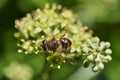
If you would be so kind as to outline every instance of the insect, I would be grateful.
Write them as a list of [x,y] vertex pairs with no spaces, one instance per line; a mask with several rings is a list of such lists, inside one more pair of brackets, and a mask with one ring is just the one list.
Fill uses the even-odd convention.
[[41,45],[44,51],[51,50],[51,51],[55,51],[59,50],[62,51],[66,50],[71,47],[72,42],[67,38],[64,37],[65,34],[63,35],[59,38],[56,38],[55,36],[52,38],[48,40],[45,39],[43,40]]

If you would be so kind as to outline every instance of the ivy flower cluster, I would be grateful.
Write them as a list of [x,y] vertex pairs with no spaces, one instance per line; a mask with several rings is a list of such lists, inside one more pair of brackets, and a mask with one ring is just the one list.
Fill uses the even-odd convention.
[[[17,62],[11,62],[10,64],[3,69],[3,72],[6,77],[11,80],[31,80],[34,74],[34,71],[33,70],[29,65],[25,64],[21,64]],[[18,76],[18,74],[19,74],[19,75]]]
[[[73,64],[74,60],[76,62],[83,61],[83,65],[86,67],[88,67],[90,63],[93,65],[92,71],[104,70],[104,63],[108,62],[108,61],[112,60],[111,56],[112,50],[108,47],[110,47],[110,43],[108,42],[100,41],[98,37],[95,37],[91,34],[93,34],[93,31],[88,29],[88,27],[87,26],[83,26],[81,22],[77,19],[75,14],[72,11],[62,7],[61,5],[52,4],[52,6],[51,6],[48,4],[46,4],[43,10],[39,9],[35,10],[30,13],[27,13],[27,15],[19,20],[15,20],[15,27],[18,31],[14,34],[18,41],[17,45],[19,46],[18,52],[21,53],[29,54],[33,53],[37,54],[44,55],[51,67],[56,67],[60,69],[61,66],[60,65],[65,62],[69,62]],[[63,36],[65,40],[64,41],[67,39],[69,39],[71,43],[71,47],[70,45],[67,49],[68,45],[66,41],[65,44],[58,42],[59,43],[59,47],[61,45],[65,48],[64,50],[60,47],[57,49],[56,50],[57,44],[57,42],[53,41],[49,41],[53,39],[53,37],[57,41],[59,41]],[[55,48],[54,50],[51,49]]]
[[82,48],[81,46],[82,52],[83,57],[84,55],[84,61],[83,62],[85,67],[88,67],[91,62],[93,65],[92,69],[94,70],[92,71],[98,71],[99,69],[102,70],[104,69],[104,63],[108,63],[107,62],[112,60],[111,56],[110,56],[112,52],[110,48],[109,50],[110,44],[109,42],[105,42],[101,41],[101,43],[98,37],[94,37],[89,39],[88,39],[84,42],[83,43]]

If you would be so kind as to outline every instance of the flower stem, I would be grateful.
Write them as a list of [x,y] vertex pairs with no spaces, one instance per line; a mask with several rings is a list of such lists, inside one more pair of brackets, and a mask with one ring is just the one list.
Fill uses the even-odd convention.
[[39,79],[42,80],[48,80],[50,76],[49,75],[51,71],[51,69],[49,65],[47,59],[46,61],[46,56],[44,56],[45,61],[44,59],[44,65],[42,71],[40,72]]

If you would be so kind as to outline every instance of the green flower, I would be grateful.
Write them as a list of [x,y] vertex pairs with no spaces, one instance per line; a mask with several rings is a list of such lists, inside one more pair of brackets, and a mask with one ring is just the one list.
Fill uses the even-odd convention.
[[93,69],[92,67],[93,71],[98,71],[99,69],[103,70],[104,68],[104,63],[108,63],[107,62],[112,60],[111,56],[110,56],[112,52],[112,51],[110,48],[109,50],[110,44],[109,42],[105,42],[101,41],[101,43],[98,37],[93,37],[89,39],[88,39],[84,42],[83,43],[81,48],[82,52],[82,56],[84,57],[84,65],[91,63],[93,64]]
[[[15,28],[19,31],[15,33],[15,37],[19,39],[18,45],[20,49],[17,51],[20,53],[31,54],[29,53],[41,54],[45,55],[46,58],[50,64],[51,67],[58,66],[58,68],[60,68],[60,64],[64,62],[71,62],[69,63],[83,61],[84,65],[86,65],[86,63],[92,63],[94,67],[93,66],[93,71],[96,71],[104,68],[104,64],[102,64],[111,60],[111,56],[110,55],[112,52],[110,48],[109,50],[110,44],[109,42],[101,42],[100,43],[99,38],[95,37],[92,36],[92,30],[89,30],[87,26],[83,26],[82,24],[76,17],[72,11],[65,8],[61,8],[63,7],[60,5],[53,4],[50,8],[50,4],[46,4],[44,9],[42,10],[38,9],[27,14],[26,17],[23,18],[15,21]],[[64,44],[60,42],[61,38],[66,38],[64,39],[70,40],[71,44],[72,45]],[[57,47],[58,44],[59,46],[57,49],[53,50],[48,48],[50,45],[50,48],[52,44],[52,48],[55,48],[53,45]],[[54,38],[57,42],[50,41]],[[64,50],[63,50],[62,46],[67,46]]]

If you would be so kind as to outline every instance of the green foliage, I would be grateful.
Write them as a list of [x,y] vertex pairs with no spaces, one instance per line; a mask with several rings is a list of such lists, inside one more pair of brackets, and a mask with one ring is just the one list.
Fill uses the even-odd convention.
[[[119,47],[120,43],[120,36],[119,38],[120,32],[120,18],[119,16],[120,12],[119,7],[120,9],[120,1],[118,0],[70,0],[38,0],[40,1],[34,0],[0,0],[0,38],[1,36],[0,43],[0,80],[7,80],[11,78],[6,74],[6,70],[8,70],[9,71],[11,64],[15,64],[13,65],[16,69],[20,68],[24,68],[22,70],[31,71],[31,78],[32,80],[36,80],[41,79],[40,75],[47,78],[49,77],[44,72],[44,75],[41,75],[43,72],[45,60],[44,56],[33,54],[27,54],[29,55],[23,54],[18,54],[16,45],[17,41],[16,40],[13,36],[13,33],[16,32],[13,28],[14,24],[14,20],[24,16],[26,13],[31,11],[37,8],[44,8],[44,4],[47,2],[52,3],[58,3],[67,8],[71,9],[77,14],[83,24],[87,25],[91,25],[89,27],[93,28],[95,32],[95,35],[99,36],[102,40],[111,42],[111,47],[113,51],[112,57],[113,59],[111,62],[105,65],[105,70],[102,71],[102,73],[98,72],[96,73],[92,73],[91,69],[91,65],[87,68],[81,68],[82,63],[80,63],[76,65],[72,65],[68,63],[63,64],[60,66],[62,66],[60,70],[58,69],[54,69],[50,71],[48,71],[50,76],[49,75],[50,80],[93,80],[94,77],[94,80],[119,80],[120,78],[119,73],[120,75],[120,67],[119,63],[120,57],[120,51]],[[12,69],[12,72],[16,72],[16,70]],[[72,63],[76,63],[74,60]],[[23,75],[24,79],[26,78]],[[17,77],[20,75],[18,74],[19,75],[15,77]],[[20,71],[23,72],[25,71]]]
[[[32,53],[39,54],[43,54],[48,61],[51,67],[58,67],[59,70],[61,66],[60,66],[62,62],[69,62],[74,61],[78,62],[80,60],[83,60],[83,64],[86,65],[87,62],[88,66],[89,66],[92,62],[93,66],[92,70],[94,71],[103,70],[104,68],[104,63],[106,63],[112,59],[110,55],[112,52],[112,50],[110,48],[109,50],[110,44],[109,42],[100,42],[99,38],[97,37],[93,37],[91,31],[86,27],[82,26],[81,22],[78,20],[76,20],[75,16],[72,12],[72,11],[62,8],[62,6],[60,5],[56,5],[55,3],[51,6],[48,4],[46,4],[44,9],[42,10],[38,9],[32,12],[33,13],[28,13],[24,18],[15,21],[15,28],[19,29],[17,33],[15,33],[15,37],[19,39],[18,47],[19,45],[20,49],[18,51],[19,53],[23,53],[22,52],[26,54]],[[60,40],[65,39],[64,42],[66,41],[68,42],[64,43]],[[71,60],[71,61],[68,60],[72,59]],[[49,64],[48,63],[44,63],[47,64]],[[66,48],[63,47],[65,46]],[[77,60],[78,57],[78,61]]]
[[7,2],[7,0],[0,0],[0,10],[3,6],[4,8],[4,6]]

